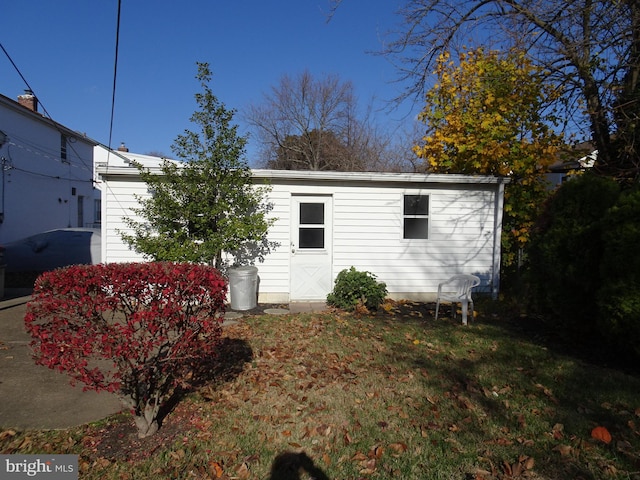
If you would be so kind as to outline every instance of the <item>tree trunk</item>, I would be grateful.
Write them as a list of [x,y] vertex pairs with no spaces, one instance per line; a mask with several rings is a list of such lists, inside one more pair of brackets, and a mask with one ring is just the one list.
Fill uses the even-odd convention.
[[150,403],[145,406],[144,412],[140,415],[134,415],[134,419],[138,434],[138,438],[143,438],[150,437],[158,431],[159,425],[158,416],[160,408],[158,404]]

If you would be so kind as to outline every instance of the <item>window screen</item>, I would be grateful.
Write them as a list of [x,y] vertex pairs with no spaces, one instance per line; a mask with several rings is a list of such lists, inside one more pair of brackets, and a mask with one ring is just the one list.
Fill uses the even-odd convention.
[[302,249],[320,249],[325,247],[324,208],[324,203],[300,203],[300,210],[299,214],[300,220],[298,246]]
[[300,224],[315,224],[320,225],[324,224],[324,203],[300,203]]

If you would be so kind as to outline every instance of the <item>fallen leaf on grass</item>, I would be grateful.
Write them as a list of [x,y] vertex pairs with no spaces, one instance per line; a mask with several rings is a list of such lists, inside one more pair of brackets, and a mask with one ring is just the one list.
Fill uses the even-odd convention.
[[536,386],[535,387],[539,388],[547,397],[555,403],[559,402],[558,401],[554,396],[553,392],[548,388],[539,383],[534,385]]
[[376,472],[376,459],[370,459],[365,462],[362,462],[361,465],[363,467],[359,472],[360,474],[365,475],[370,475]]
[[[407,451],[408,447],[406,443],[400,442],[396,442],[398,443],[393,443],[389,445],[389,449],[396,453],[397,454],[401,454]],[[398,455],[393,455],[396,456]]]
[[558,423],[556,424],[555,424],[552,430],[552,434],[554,439],[559,440],[563,438],[564,425],[559,423]]
[[480,468],[476,468],[471,472],[469,472],[468,476],[473,480],[483,480],[491,478],[495,478],[492,473],[486,470]]
[[370,458],[374,458],[378,459],[382,457],[384,451],[383,447],[376,445],[369,450],[368,456]]
[[169,452],[169,454],[174,460],[178,461],[182,460],[185,456],[186,453],[185,453],[184,449],[180,449],[178,450]]
[[11,430],[6,430],[0,433],[0,441],[6,440],[6,439],[10,437],[14,437],[17,433],[15,430],[9,429]]
[[521,455],[516,462],[512,463],[505,461],[503,463],[503,469],[507,476],[517,478],[526,473],[526,471],[530,470],[535,466],[535,462],[533,458],[525,455]]
[[215,478],[221,478],[224,473],[222,466],[219,462],[211,461],[209,463],[209,468],[214,479]]
[[596,426],[591,432],[591,437],[604,443],[608,445],[612,441],[612,437],[610,433],[606,427],[600,426]]
[[553,451],[557,451],[562,456],[568,456],[572,454],[573,450],[573,448],[569,445],[559,445],[555,447],[554,446]]
[[238,466],[235,471],[238,478],[242,480],[248,479],[250,475],[249,467],[247,463],[245,462],[244,462]]
[[365,461],[368,459],[366,455],[365,455],[361,452],[356,452],[352,458],[350,459],[353,461],[355,461],[360,462]]

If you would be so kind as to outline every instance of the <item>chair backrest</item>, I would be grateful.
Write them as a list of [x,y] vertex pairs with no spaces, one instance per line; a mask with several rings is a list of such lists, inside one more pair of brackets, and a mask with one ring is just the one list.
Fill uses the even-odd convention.
[[463,274],[459,274],[451,277],[446,283],[454,284],[456,289],[456,293],[460,298],[465,297],[470,298],[472,288],[473,288],[481,284],[480,278],[474,275]]

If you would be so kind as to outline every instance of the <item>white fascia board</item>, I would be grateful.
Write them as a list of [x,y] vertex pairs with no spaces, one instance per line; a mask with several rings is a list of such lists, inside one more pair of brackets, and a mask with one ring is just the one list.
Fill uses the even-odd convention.
[[[502,184],[509,183],[510,179],[503,177],[476,175],[404,173],[372,172],[355,172],[287,170],[252,169],[252,175],[255,180],[287,181],[311,183],[318,182],[365,182],[433,184]],[[152,174],[162,174],[160,158],[127,153],[119,156],[141,163]],[[119,166],[111,166],[103,164],[97,164],[97,171],[101,176],[120,175],[130,176],[139,174],[135,165]]]
[[508,183],[510,179],[503,177],[476,175],[444,174],[395,173],[381,172],[351,172],[317,171],[272,170],[264,169],[256,169],[251,172],[256,179],[304,181],[311,183],[315,181],[322,181],[339,182],[343,181],[368,182],[413,183],[436,183],[459,184],[491,184]]

